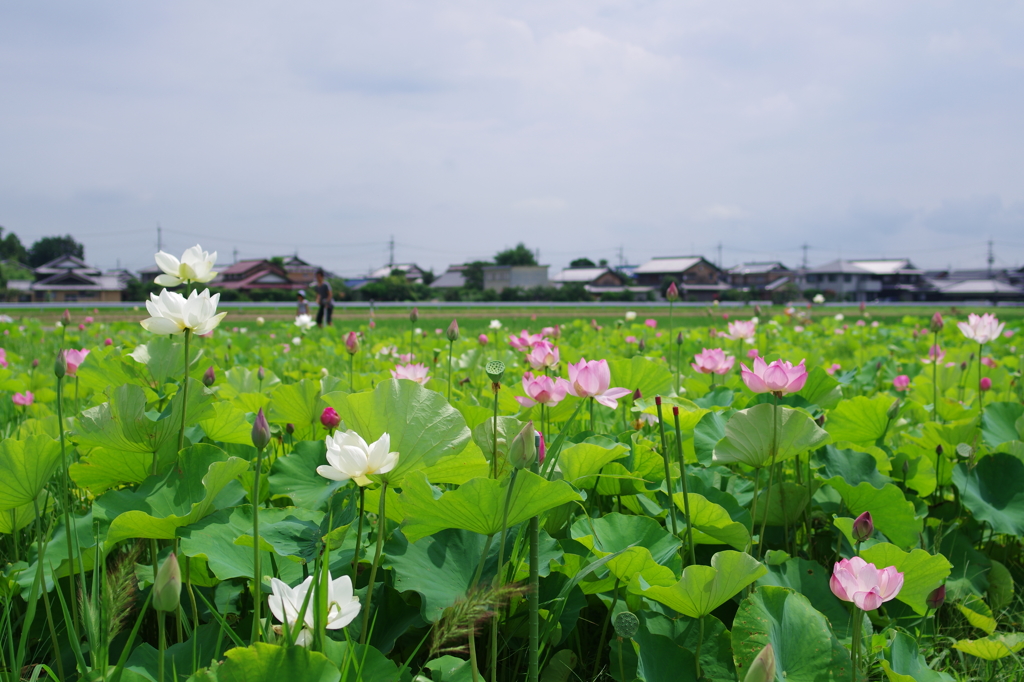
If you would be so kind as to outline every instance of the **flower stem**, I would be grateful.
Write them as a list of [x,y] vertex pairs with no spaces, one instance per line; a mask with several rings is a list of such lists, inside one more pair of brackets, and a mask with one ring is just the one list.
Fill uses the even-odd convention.
[[678,411],[679,410],[673,409],[675,431],[677,442],[677,453],[681,476],[681,482],[684,506],[684,511],[686,519],[686,540],[689,551],[691,565],[696,565],[695,550],[692,538],[691,518],[686,477],[686,473]]
[[188,386],[190,338],[192,333],[191,329],[187,328],[184,331],[184,356],[185,364],[182,391],[181,423],[178,441],[178,451],[180,452],[184,446],[184,434],[187,422]]
[[[63,377],[57,377],[57,401],[58,423],[61,451],[63,499],[63,516],[68,556],[69,579],[73,586],[75,581],[73,537],[75,535],[71,521],[71,505],[72,497],[65,437],[65,425],[63,411]],[[72,630],[76,632],[79,624],[78,605],[78,599],[73,593],[71,600],[72,622]]]
[[702,616],[698,618],[699,627],[698,632],[698,637],[695,652],[696,679],[700,680],[701,676],[700,654],[702,641],[704,637],[704,617]]
[[158,682],[164,682],[165,678],[165,661],[166,639],[165,616],[165,612],[157,610],[159,639],[158,646]]
[[[518,468],[514,468],[509,478],[509,484],[505,499],[503,511],[501,536],[498,551],[498,561],[494,584],[497,591],[503,584],[503,574],[504,551],[507,529],[507,521],[515,486]],[[497,682],[498,638],[498,618],[496,614],[492,620],[490,656],[491,682]]]
[[368,583],[366,601],[360,636],[360,644],[365,644],[367,639],[373,592],[376,574],[379,566],[386,526],[385,506],[387,483],[385,480],[380,490],[380,497],[378,515],[376,548]]
[[450,404],[451,400],[452,374],[452,359],[453,341],[449,341],[448,365],[447,398]]
[[356,541],[352,566],[352,581],[353,589],[355,588],[358,570],[359,558],[361,548],[363,519],[365,506],[365,487],[359,486],[359,511],[357,523],[357,528]]
[[938,384],[937,380],[938,362],[938,332],[935,331],[933,347],[935,350],[932,358],[933,370],[933,414],[938,418]]
[[[769,467],[769,477],[768,486],[766,492],[766,505],[759,538],[757,559],[760,559],[763,551],[764,538],[768,517],[768,513],[771,503],[771,494],[776,460],[778,448],[778,396],[775,394],[773,403],[772,436],[772,440],[770,452],[771,460]],[[781,513],[785,516],[785,508]]]
[[673,536],[678,537],[678,530],[675,512],[675,505],[673,497],[673,488],[670,469],[669,456],[666,444],[661,402],[660,399],[656,401],[661,442],[666,484],[669,501],[669,507],[668,512],[670,516]]
[[535,516],[530,519],[529,524],[529,638],[528,665],[528,682],[538,682],[539,678],[539,518]]
[[494,401],[493,410],[492,433],[492,478],[498,479],[498,450],[497,446],[498,438],[498,392],[501,386],[496,382],[492,382],[492,389]]
[[978,355],[979,359],[978,366],[978,391],[979,411],[979,415],[982,415],[983,411],[983,398],[984,392],[981,386],[982,381],[983,365],[982,358],[983,360],[983,343],[979,343],[979,351]]
[[350,356],[349,370],[349,374],[350,392],[354,392],[354,353],[351,353]]
[[859,608],[855,607],[853,618],[852,651],[852,661],[851,682],[857,682],[860,659],[862,620],[865,612]]
[[260,617],[262,597],[262,580],[259,523],[260,491],[260,484],[263,452],[265,448],[258,448],[252,493],[254,554],[253,561],[254,568],[253,577],[253,623],[251,639],[251,643],[258,643],[260,636]]

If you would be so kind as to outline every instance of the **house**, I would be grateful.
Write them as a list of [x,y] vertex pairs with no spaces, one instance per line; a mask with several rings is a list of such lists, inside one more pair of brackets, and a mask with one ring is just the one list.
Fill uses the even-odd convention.
[[604,287],[622,287],[626,282],[625,277],[617,272],[607,267],[583,267],[581,268],[567,268],[558,273],[551,278],[551,283],[556,286],[573,283],[579,284],[597,289]]
[[727,271],[730,283],[735,288],[739,288],[755,292],[772,291],[790,282],[795,279],[793,271],[777,261],[769,262],[755,262],[745,263],[735,266]]
[[530,288],[548,285],[548,265],[530,266],[495,265],[483,266],[483,279],[484,289],[500,292],[506,288],[514,287],[521,288]]
[[1024,300],[1024,287],[997,279],[964,279],[959,281],[941,282],[931,296],[932,300],[978,301],[1017,301]]
[[725,281],[725,273],[712,263],[700,256],[683,256],[681,257],[655,257],[635,269],[633,273],[638,285],[653,286],[662,292],[668,280],[676,281],[681,297],[685,300],[714,300],[731,287]]
[[465,275],[466,265],[459,264],[457,265],[450,265],[447,270],[443,273],[429,285],[431,289],[446,290],[463,288],[466,284]]
[[24,302],[121,302],[126,284],[118,272],[105,273],[88,265],[81,259],[71,255],[65,255],[52,260],[33,270],[35,280],[9,280],[7,284],[8,292],[8,300]]
[[814,289],[830,293],[841,300],[859,301],[876,300],[903,301],[926,300],[930,287],[924,278],[924,271],[915,268],[908,259],[843,260],[839,259],[805,271],[799,275],[798,284],[801,289]]
[[296,285],[300,288],[304,288],[311,287],[315,282],[315,273],[322,268],[306,261],[300,258],[296,255],[275,258],[271,261],[282,263],[288,279],[291,284]]
[[303,288],[301,284],[294,283],[290,280],[287,270],[279,264],[263,259],[248,259],[239,261],[219,271],[217,277],[210,282],[210,286],[239,291],[248,291],[256,289],[292,289],[297,290]]
[[409,283],[423,284],[424,278],[424,271],[414,264],[410,263],[395,264],[386,265],[373,271],[367,279],[378,280],[390,276],[396,271],[401,271],[405,276]]

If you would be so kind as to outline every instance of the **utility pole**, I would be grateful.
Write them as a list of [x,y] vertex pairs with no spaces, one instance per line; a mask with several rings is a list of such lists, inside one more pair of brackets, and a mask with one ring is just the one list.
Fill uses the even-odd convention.
[[625,265],[625,262],[623,248],[621,245],[618,248],[618,264],[620,268]]
[[721,270],[723,268],[722,253],[722,244],[723,243],[719,242],[717,247],[718,251],[718,266]]
[[233,263],[237,263],[238,257],[238,250],[236,246],[233,250]]
[[394,238],[392,234],[389,243],[389,268],[393,268],[394,264]]
[[157,227],[158,239],[158,251],[162,251],[162,229],[159,223],[158,223]]
[[803,251],[803,255],[802,266],[805,270],[808,266],[807,255],[809,246],[805,243],[800,247]]
[[993,242],[991,238],[988,241],[988,256],[987,260],[988,266],[988,278],[992,280],[993,274],[994,255],[993,252]]

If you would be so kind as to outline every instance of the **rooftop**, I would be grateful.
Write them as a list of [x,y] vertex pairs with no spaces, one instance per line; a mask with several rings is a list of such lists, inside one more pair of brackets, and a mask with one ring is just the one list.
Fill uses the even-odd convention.
[[663,273],[676,273],[686,271],[695,265],[703,259],[699,256],[686,256],[682,257],[655,257],[634,270],[634,274]]
[[735,266],[729,270],[730,273],[742,275],[749,274],[761,274],[779,270],[783,270],[788,271],[789,269],[780,262],[775,261],[769,262],[757,262],[745,263]]
[[610,271],[608,267],[595,267],[593,268],[566,268],[552,277],[550,281],[567,283],[574,282],[589,283]]

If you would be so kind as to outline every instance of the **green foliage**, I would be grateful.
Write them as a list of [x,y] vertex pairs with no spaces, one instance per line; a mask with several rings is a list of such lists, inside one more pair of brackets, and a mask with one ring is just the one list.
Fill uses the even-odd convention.
[[538,265],[534,252],[527,248],[524,243],[519,242],[516,246],[499,252],[495,256],[494,261],[496,265],[527,266],[534,266]]
[[69,234],[64,236],[56,236],[42,237],[32,244],[27,253],[27,264],[34,269],[61,256],[69,255],[84,259],[84,246],[77,241]]

